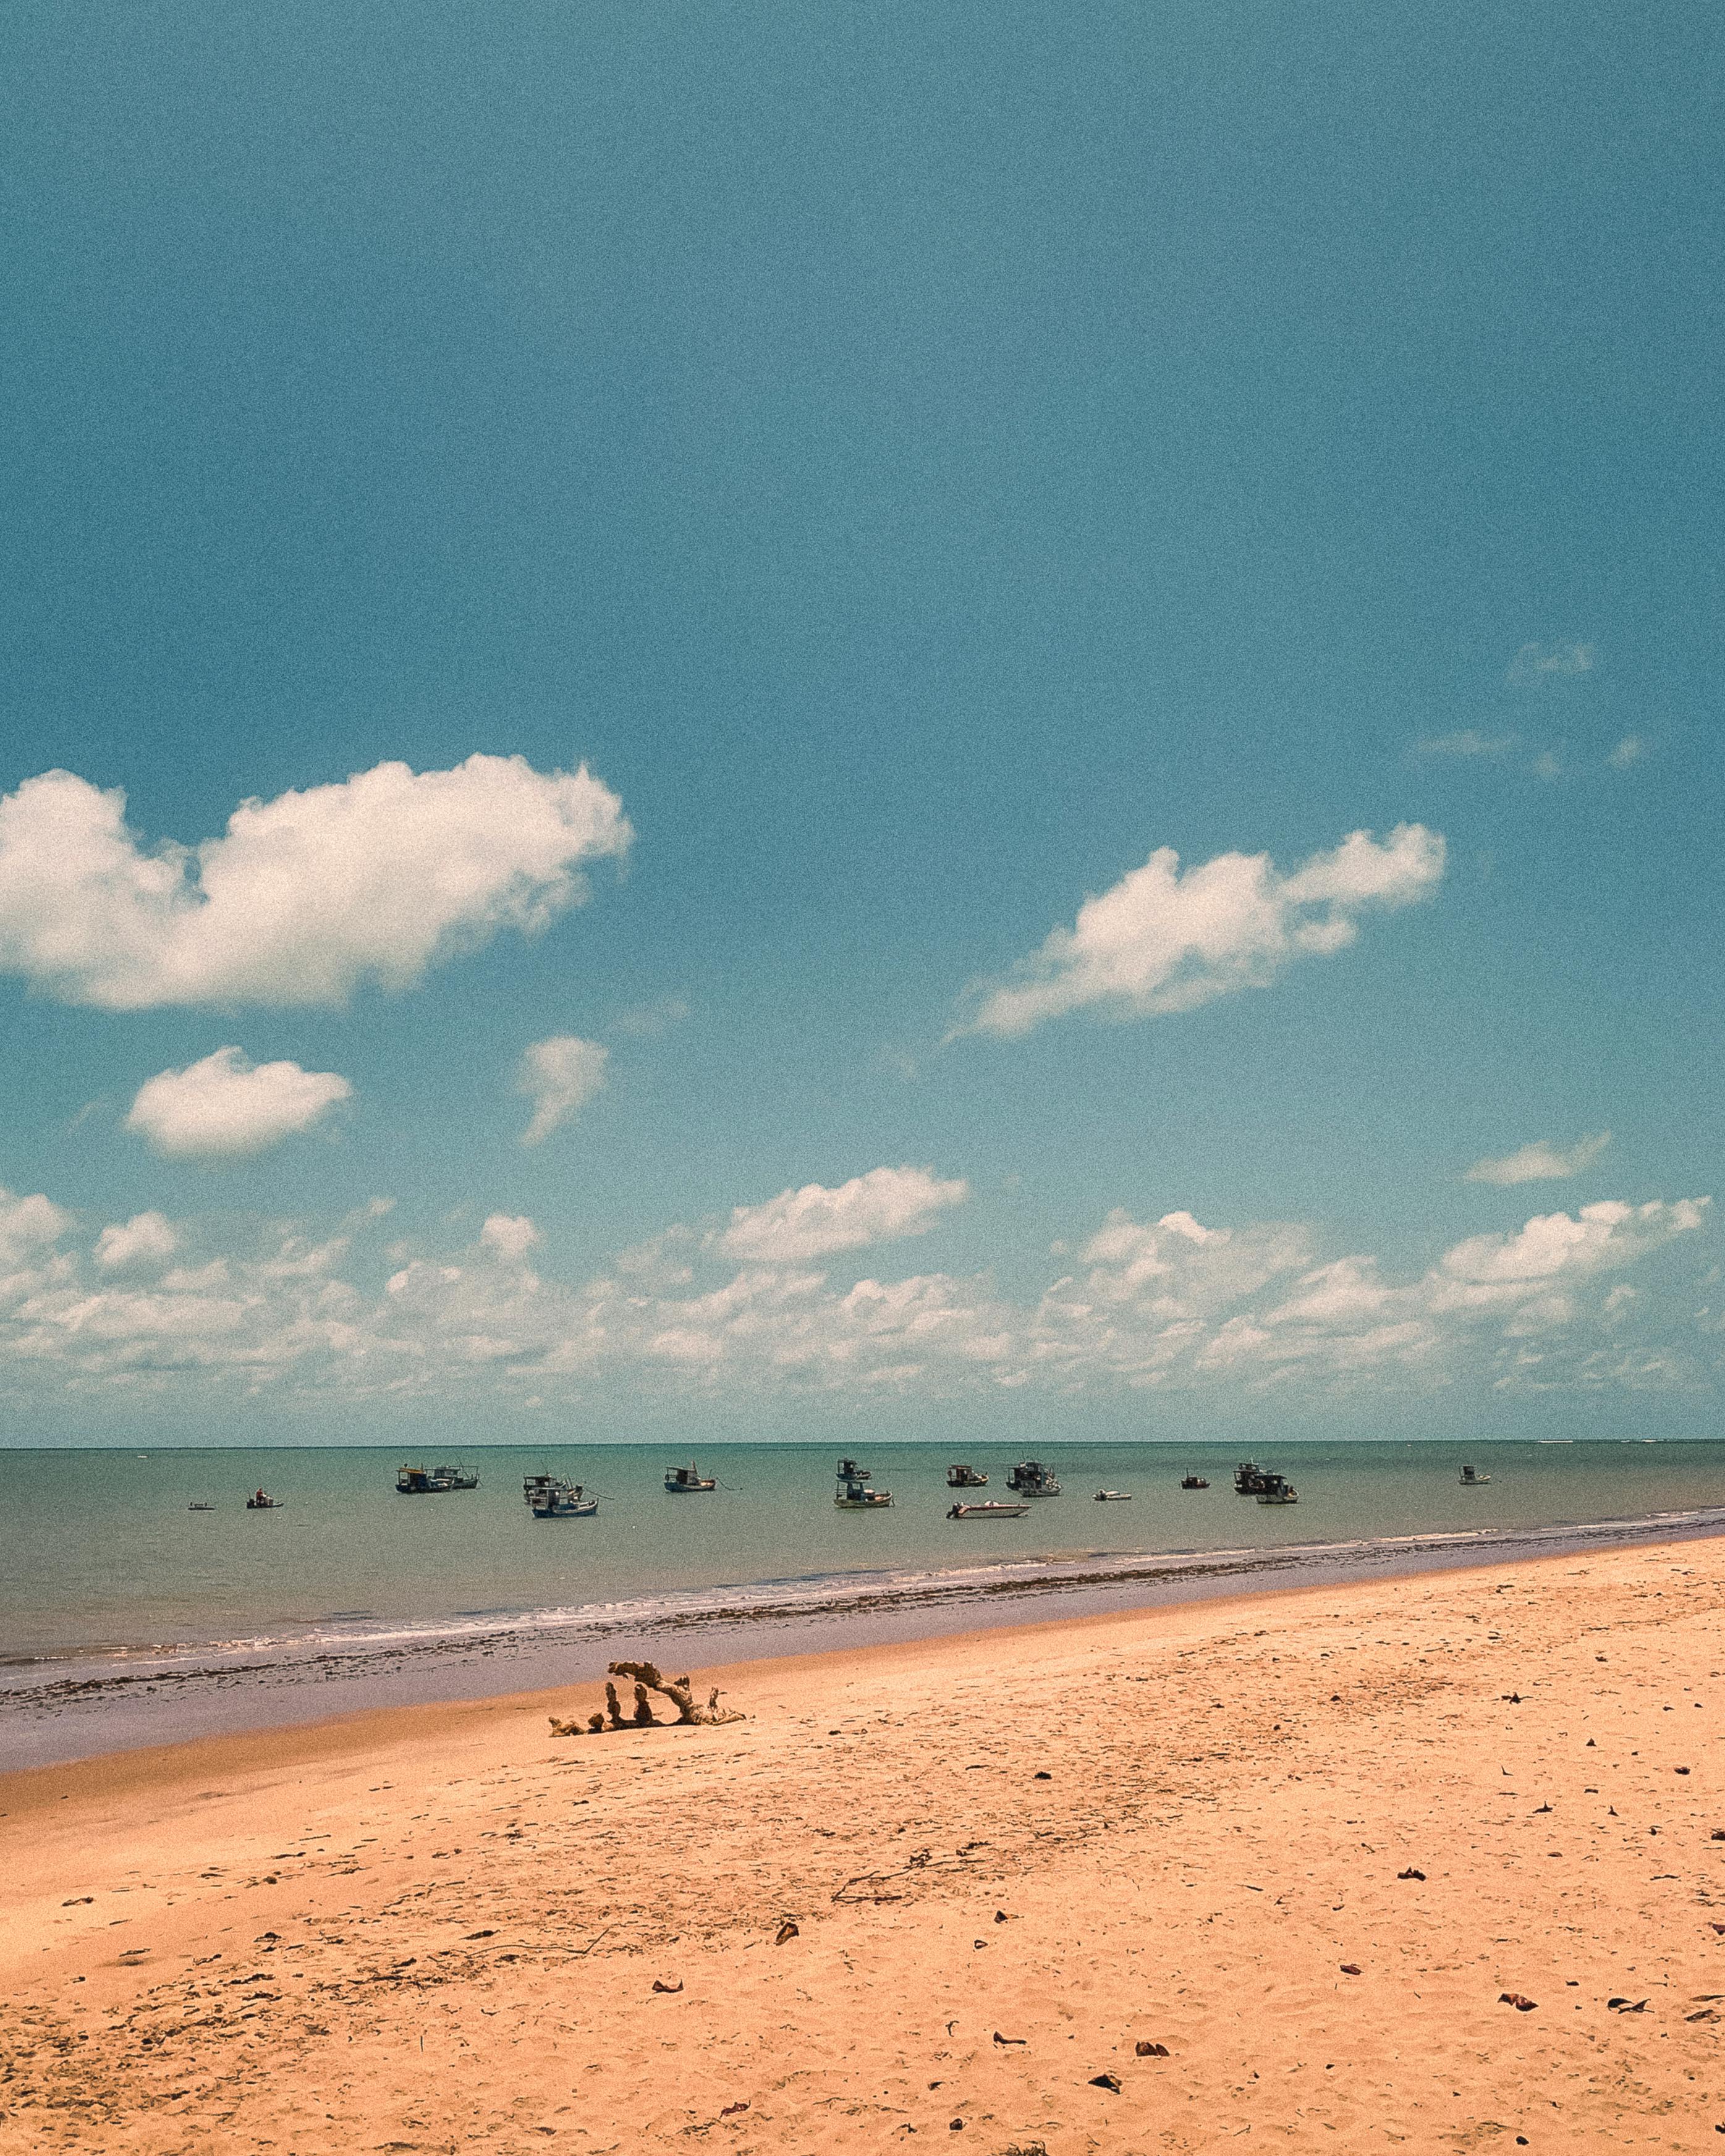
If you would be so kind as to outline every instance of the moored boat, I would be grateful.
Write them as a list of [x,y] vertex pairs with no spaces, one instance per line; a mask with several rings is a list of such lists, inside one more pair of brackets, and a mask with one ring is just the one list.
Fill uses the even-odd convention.
[[1272,1485],[1284,1479],[1275,1472],[1248,1459],[1238,1464],[1234,1473],[1234,1488],[1236,1495],[1259,1496]]
[[398,1471],[396,1489],[398,1494],[410,1495],[445,1494],[476,1489],[480,1480],[477,1471],[457,1464],[443,1464],[429,1468],[403,1464]]
[[1459,1481],[1463,1486],[1481,1486],[1490,1483],[1491,1480],[1490,1473],[1481,1475],[1472,1465],[1465,1465],[1461,1467]]
[[955,1464],[948,1466],[946,1476],[947,1486],[957,1489],[984,1487],[988,1485],[988,1477],[986,1472],[978,1471],[966,1464]]
[[1265,1472],[1262,1480],[1262,1486],[1254,1492],[1259,1503],[1266,1505],[1283,1505],[1296,1503],[1298,1500],[1297,1491],[1280,1473]]
[[1016,1518],[1026,1516],[1032,1507],[1026,1502],[991,1500],[976,1503],[954,1502],[945,1516],[951,1520],[1004,1518]]
[[665,1490],[671,1494],[682,1494],[711,1492],[716,1489],[716,1478],[700,1476],[697,1466],[692,1460],[687,1468],[678,1466],[666,1471],[664,1479]]
[[599,1501],[597,1496],[588,1496],[581,1484],[546,1473],[524,1478],[524,1497],[536,1519],[589,1517],[597,1514]]
[[198,1500],[188,1502],[187,1509],[190,1512],[213,1512],[217,1508],[212,1502],[202,1500]]
[[871,1472],[846,1456],[839,1462],[834,1507],[842,1509],[874,1509],[893,1505],[891,1491],[873,1488]]
[[268,1495],[264,1489],[260,1488],[246,1499],[246,1509],[256,1510],[275,1509],[280,1507],[281,1501]]
[[1132,1493],[1122,1491],[1105,1488],[1097,1491],[1094,1496],[1094,1502],[1131,1502]]
[[1194,1474],[1189,1474],[1183,1478],[1180,1486],[1183,1490],[1194,1491],[1207,1490],[1210,1486],[1207,1479]]
[[1060,1493],[1060,1486],[1052,1467],[1036,1460],[1029,1460],[1018,1463],[1009,1475],[1009,1486],[1019,1496],[1027,1498],[1058,1496]]

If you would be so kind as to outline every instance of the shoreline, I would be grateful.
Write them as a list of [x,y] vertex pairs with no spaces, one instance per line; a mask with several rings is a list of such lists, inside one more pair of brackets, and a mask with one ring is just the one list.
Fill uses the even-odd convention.
[[1725,1932],[1725,1538],[1712,1536],[1275,1588],[1234,1595],[719,1664],[697,1673],[745,1712],[737,1723],[549,1738],[546,1717],[593,1705],[598,1686],[371,1711],[306,1727],[226,1735],[0,1777],[0,1979],[12,2002],[0,2142],[39,2156],[86,2147],[141,2156],[192,2147],[520,2151],[530,2135],[583,2150],[865,2151],[937,2133],[988,2152],[1040,2142],[1050,2156],[1165,2148],[1196,2155],[1255,2128],[1300,2148],[1700,2148],[1724,2122]]
[[0,1676],[0,1749],[23,1768],[235,1732],[303,1727],[384,1707],[486,1700],[601,1676],[621,1643],[656,1661],[689,1661],[696,1645],[748,1631],[773,1647],[751,1661],[1019,1627],[1059,1601],[1055,1621],[1370,1578],[1409,1578],[1481,1563],[1527,1563],[1582,1550],[1632,1548],[1725,1536],[1725,1507],[1660,1516],[1232,1550],[1188,1550],[975,1565],[934,1573],[856,1573],[695,1591],[628,1604],[514,1614],[485,1629],[436,1622],[391,1625],[386,1635],[311,1635],[275,1654],[247,1647],[116,1650],[13,1662]]

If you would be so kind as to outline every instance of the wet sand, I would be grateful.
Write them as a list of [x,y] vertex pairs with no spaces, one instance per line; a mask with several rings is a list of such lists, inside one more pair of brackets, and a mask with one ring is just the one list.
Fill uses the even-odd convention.
[[597,1686],[388,1712],[42,1768],[0,1779],[0,1982],[5,1990],[0,2149],[850,2150],[947,2143],[985,2151],[1210,2151],[1237,2139],[1299,2148],[1702,2149],[1725,2128],[1725,1541],[1712,1540],[1139,1611],[703,1671],[750,1718],[732,1726],[552,1738],[546,1717],[598,1704]]

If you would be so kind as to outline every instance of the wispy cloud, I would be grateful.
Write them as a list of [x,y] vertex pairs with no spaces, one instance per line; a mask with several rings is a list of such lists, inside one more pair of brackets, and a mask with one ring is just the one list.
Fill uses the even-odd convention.
[[1424,739],[1416,743],[1415,752],[1422,756],[1450,756],[1468,757],[1497,757],[1510,754],[1520,746],[1520,737],[1514,733],[1489,737],[1470,726],[1443,736]]
[[1420,824],[1404,824],[1381,842],[1363,829],[1284,875],[1266,855],[1224,854],[1181,873],[1178,854],[1163,847],[1106,891],[1084,901],[1071,927],[1059,927],[1000,983],[973,983],[965,993],[973,1014],[953,1028],[951,1038],[971,1032],[1020,1038],[1044,1020],[1086,1008],[1120,1019],[1183,1012],[1239,990],[1266,986],[1296,957],[1337,952],[1355,942],[1363,911],[1401,907],[1431,896],[1445,874],[1445,840]]
[[1596,664],[1596,647],[1583,643],[1563,643],[1547,647],[1531,641],[1519,649],[1507,670],[1507,679],[1512,683],[1522,683],[1551,675],[1579,675],[1593,670]]
[[573,1116],[605,1084],[609,1051],[604,1045],[573,1036],[553,1036],[532,1045],[525,1051],[517,1067],[515,1091],[533,1101],[533,1114],[521,1141],[525,1147],[536,1147]]
[[1543,1140],[1532,1142],[1506,1157],[1482,1158],[1467,1170],[1466,1179],[1501,1186],[1514,1186],[1537,1180],[1568,1178],[1583,1172],[1599,1158],[1612,1140],[1609,1131],[1584,1137],[1565,1149]]
[[1644,758],[1647,752],[1647,746],[1644,737],[1631,733],[1622,737],[1607,755],[1606,762],[1611,767],[1620,770],[1627,769]]

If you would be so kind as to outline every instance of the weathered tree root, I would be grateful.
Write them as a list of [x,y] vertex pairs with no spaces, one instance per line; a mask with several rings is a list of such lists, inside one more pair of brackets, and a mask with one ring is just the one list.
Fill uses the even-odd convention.
[[610,1675],[634,1679],[634,1704],[633,1716],[625,1715],[614,1682],[607,1681],[605,1712],[591,1713],[585,1720],[549,1718],[552,1735],[561,1737],[660,1726],[652,1711],[649,1692],[657,1692],[675,1705],[679,1725],[715,1725],[733,1722],[747,1717],[739,1711],[721,1707],[719,1690],[714,1689],[704,1707],[694,1700],[688,1675],[666,1679],[654,1663],[619,1661],[608,1665]]

